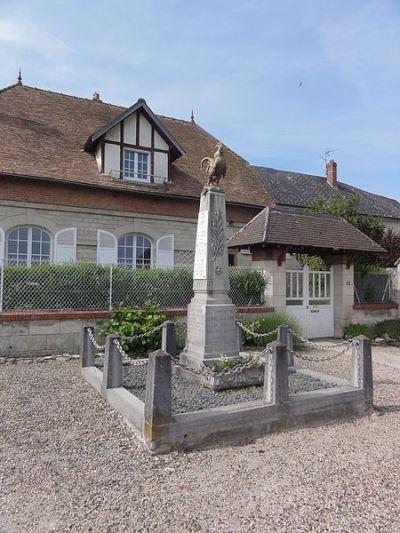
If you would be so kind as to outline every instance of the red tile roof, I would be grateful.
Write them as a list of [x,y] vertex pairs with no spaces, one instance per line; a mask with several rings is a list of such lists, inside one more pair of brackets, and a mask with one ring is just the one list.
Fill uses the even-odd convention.
[[383,248],[341,217],[301,213],[287,209],[267,207],[236,233],[228,242],[228,247],[243,247],[259,245],[268,245],[272,247],[279,244],[287,247],[288,252],[300,251],[305,248],[314,249],[329,249],[335,252],[343,251],[360,252],[385,252]]
[[[95,156],[82,150],[89,136],[120,115],[125,108],[95,101],[25,86],[13,85],[0,91],[0,174],[19,175],[114,189],[188,197],[199,197],[205,180],[199,169],[201,159],[214,153],[217,140],[196,124],[172,118],[157,116],[161,123],[187,153],[172,163],[171,183],[160,185],[146,185],[117,181],[106,175],[98,174]],[[222,184],[228,202],[266,207],[273,204],[252,167],[243,158],[226,148],[228,170],[226,178]]]

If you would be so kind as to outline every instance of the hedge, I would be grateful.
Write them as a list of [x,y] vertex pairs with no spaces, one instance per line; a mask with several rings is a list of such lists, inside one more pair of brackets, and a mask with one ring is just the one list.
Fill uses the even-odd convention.
[[[87,263],[57,265],[44,264],[31,267],[17,266],[4,266],[3,311],[30,310],[85,310],[108,309],[110,305],[110,283],[112,283],[112,307],[117,308],[122,305],[126,307],[143,307],[146,301],[152,300],[162,308],[179,307],[186,307],[192,298],[192,272],[183,268],[163,269],[130,269],[114,266],[112,270],[112,282],[110,278],[110,267]],[[232,301],[237,305],[261,303],[265,281],[262,274],[254,269],[244,268],[229,269]]]

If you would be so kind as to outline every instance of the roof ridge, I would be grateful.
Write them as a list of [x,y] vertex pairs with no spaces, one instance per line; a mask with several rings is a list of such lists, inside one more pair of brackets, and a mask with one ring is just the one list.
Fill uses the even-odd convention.
[[[26,85],[13,84],[13,85],[0,89],[0,93],[8,89],[20,86],[24,89],[29,89],[42,92],[44,93],[48,93],[75,99],[89,102],[93,102],[93,99],[64,93],[55,91],[48,89],[44,89],[37,87]],[[128,109],[126,107],[111,103],[102,101],[101,104],[118,108],[123,109]]]
[[8,86],[4,87],[0,89],[0,94],[6,91],[15,87],[20,86],[18,83],[13,83],[15,84],[12,84]]

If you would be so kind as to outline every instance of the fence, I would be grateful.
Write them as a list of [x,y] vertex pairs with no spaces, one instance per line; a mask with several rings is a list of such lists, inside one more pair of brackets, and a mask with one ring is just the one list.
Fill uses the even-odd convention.
[[[163,308],[175,308],[186,307],[193,296],[192,286],[193,282],[192,271],[186,268],[158,269],[132,269],[119,266],[103,266],[91,263],[63,264],[54,264],[46,263],[29,267],[25,266],[6,265],[1,267],[0,276],[0,311],[73,310],[95,310],[114,309],[122,305],[132,307],[143,307],[147,301],[151,300]],[[240,306],[254,305],[263,303],[263,289],[265,282],[264,272],[248,268],[236,267],[229,270],[231,290],[230,295],[234,304]]]
[[390,272],[372,272],[366,273],[354,272],[354,287],[355,303],[387,303],[391,301],[392,291]]

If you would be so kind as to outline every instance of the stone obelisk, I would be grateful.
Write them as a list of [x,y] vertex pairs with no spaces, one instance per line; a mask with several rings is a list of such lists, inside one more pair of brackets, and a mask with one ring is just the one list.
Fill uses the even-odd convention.
[[195,369],[219,359],[223,355],[227,357],[239,357],[239,342],[235,317],[235,308],[229,296],[230,286],[228,272],[228,256],[226,240],[226,220],[225,195],[223,190],[214,186],[206,186],[202,193],[198,218],[193,279],[194,296],[188,307],[187,320],[187,336],[185,349],[181,356],[181,362]]

